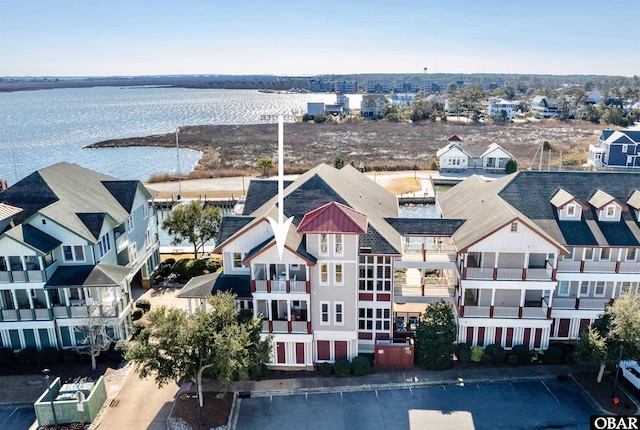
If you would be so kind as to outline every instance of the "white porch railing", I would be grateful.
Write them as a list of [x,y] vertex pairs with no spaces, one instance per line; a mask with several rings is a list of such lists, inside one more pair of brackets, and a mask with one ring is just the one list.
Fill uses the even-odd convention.
[[490,312],[490,306],[464,306],[464,317],[480,317],[489,318]]
[[71,313],[71,317],[86,317],[88,316],[87,312],[86,307],[82,306],[83,307],[72,306],[71,308],[70,306]]
[[11,271],[11,277],[13,282],[26,282],[26,275],[24,271]]
[[623,273],[627,273],[631,272],[635,273],[640,272],[640,262],[620,262],[619,268],[619,272]]
[[43,272],[39,270],[29,270],[28,272],[27,270],[27,275],[30,282],[39,282],[43,281]]
[[35,316],[37,320],[48,320],[50,319],[49,310],[47,309],[35,309]]
[[551,279],[551,275],[550,271],[547,271],[547,269],[539,268],[530,268],[532,269],[527,269],[526,276],[527,280],[549,280]]
[[117,252],[120,252],[128,247],[128,236],[126,232],[122,232],[116,239],[116,244]]
[[592,261],[585,261],[584,268],[584,272],[615,272],[616,262],[604,262],[600,261],[596,262]]
[[7,283],[11,282],[11,279],[10,272],[6,271],[0,271],[0,283]]
[[562,260],[558,261],[558,271],[567,272],[578,272],[580,271],[581,261],[566,260]]
[[256,292],[267,292],[267,281],[265,280],[255,280]]
[[574,309],[576,301],[575,297],[554,297],[552,303],[552,307],[558,309]]
[[20,309],[19,311],[20,319],[23,320],[33,320],[33,314],[31,309]]
[[13,310],[11,309],[9,310],[2,310],[2,317],[4,321],[17,321],[18,319],[18,315],[17,310]]
[[501,280],[522,280],[523,269],[519,268],[498,268],[497,273],[497,278]]
[[482,268],[468,267],[466,273],[466,279],[493,279],[493,268]]
[[273,281],[268,281],[271,282],[271,291],[274,292],[286,292],[286,280],[277,280]]
[[269,332],[269,321],[267,320],[262,320],[262,332]]
[[291,280],[293,281],[290,281],[290,292],[295,293],[306,293],[306,281],[295,280]]
[[53,314],[55,318],[68,318],[67,306],[54,306],[53,309]]
[[273,332],[276,333],[280,332],[281,333],[288,333],[288,321],[283,321],[275,320],[273,321],[272,322]]
[[292,324],[292,333],[307,333],[307,322],[305,321],[293,321]]
[[607,298],[580,298],[579,309],[587,309],[600,310],[604,310],[606,306],[611,300]]

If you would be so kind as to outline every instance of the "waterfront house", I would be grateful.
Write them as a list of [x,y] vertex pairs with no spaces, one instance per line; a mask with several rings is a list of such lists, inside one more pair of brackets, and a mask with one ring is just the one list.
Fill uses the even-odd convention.
[[487,103],[487,114],[491,116],[496,120],[500,120],[503,119],[503,114],[505,120],[513,120],[517,114],[522,114],[522,107],[520,101],[515,101],[507,100],[500,98],[495,97],[489,99]]
[[558,104],[545,96],[539,95],[534,97],[531,103],[531,110],[537,117],[548,118],[556,118],[558,115]]
[[376,342],[388,342],[397,337],[404,341],[410,328],[401,321],[415,321],[430,301],[443,297],[453,303],[453,286],[456,281],[455,257],[451,252],[450,235],[461,222],[446,220],[409,220],[398,218],[398,199],[350,165],[339,170],[326,165],[321,165],[302,175],[284,189],[284,215],[295,218],[286,238],[283,257],[279,257],[268,217],[277,217],[277,190],[272,181],[252,181],[248,189],[245,216],[227,216],[223,218],[215,252],[222,254],[224,271],[213,283],[213,290],[219,290],[221,282],[244,300],[244,286],[250,286],[251,301],[242,305],[263,319],[263,333],[273,335],[274,347],[270,365],[276,367],[311,369],[314,363],[354,357],[363,352],[373,353]]
[[376,118],[380,116],[382,110],[387,102],[387,99],[382,95],[363,95],[362,100],[360,104],[361,114],[364,117],[372,118]]
[[636,168],[640,167],[640,156],[639,152],[640,138],[640,131],[624,130],[617,131],[617,130],[606,129],[601,131],[596,145],[590,145],[589,147],[587,164],[596,167]]
[[523,343],[531,348],[546,348],[551,340],[575,340],[604,310],[606,305],[627,291],[637,291],[640,266],[638,251],[640,244],[639,212],[640,204],[640,175],[624,173],[568,172],[543,172],[523,171],[487,183],[475,175],[440,196],[438,203],[444,217],[452,217],[466,221],[451,235],[456,248],[460,279],[455,298],[458,311],[458,341],[481,346],[497,343],[507,348]]
[[437,152],[437,156],[441,172],[460,172],[469,169],[480,169],[489,173],[504,173],[506,164],[512,155],[498,145],[494,143],[487,147],[475,146],[468,146],[462,147],[462,141],[458,136],[454,135],[448,139],[448,144]]
[[84,340],[80,333],[88,318],[99,317],[105,324],[105,333],[114,339],[127,339],[131,332],[131,286],[149,286],[151,275],[159,263],[157,229],[149,202],[152,195],[139,181],[124,181],[69,163],[63,162],[36,171],[0,193],[0,346],[18,350],[28,347],[82,348]]

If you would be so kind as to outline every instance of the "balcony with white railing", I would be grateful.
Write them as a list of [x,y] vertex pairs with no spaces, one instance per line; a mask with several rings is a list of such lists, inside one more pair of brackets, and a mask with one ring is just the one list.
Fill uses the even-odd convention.
[[464,306],[464,317],[475,318],[499,318],[516,319],[520,318],[531,319],[546,319],[547,307],[545,306],[537,306],[533,307],[529,306],[525,306],[521,308],[518,306],[494,306],[492,311],[492,306]]
[[294,293],[299,294],[301,293],[305,294],[309,292],[309,281],[301,280],[288,280],[283,279],[279,280],[252,280],[252,291],[262,293]]
[[308,326],[308,321],[292,321],[292,328],[291,332],[294,333],[307,333],[308,329],[307,324]]
[[3,321],[17,321],[18,319],[18,311],[14,309],[3,309],[1,312]]
[[117,237],[116,238],[116,244],[117,254],[128,248],[129,243],[128,238],[128,234],[125,232],[123,232],[118,235],[118,233],[116,233]]
[[492,268],[487,268],[467,267],[466,272],[466,279],[493,279],[494,269]]
[[560,260],[559,262],[558,260],[557,270],[561,272],[580,272],[581,265],[581,261],[565,260]]
[[603,272],[614,273],[616,268],[616,262],[606,261],[585,261],[584,266],[584,272]]
[[606,298],[580,298],[579,303],[579,310],[604,310],[606,306],[610,303],[610,299]]
[[636,273],[640,272],[640,262],[628,262],[624,261],[626,262],[620,262],[619,267],[619,272],[622,273]]
[[574,297],[554,297],[552,303],[552,307],[555,309],[575,309],[576,303],[576,298]]

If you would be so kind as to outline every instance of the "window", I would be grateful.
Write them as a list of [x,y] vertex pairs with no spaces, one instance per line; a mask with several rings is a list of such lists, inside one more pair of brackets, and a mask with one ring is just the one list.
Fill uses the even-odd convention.
[[595,287],[593,295],[595,297],[604,297],[605,293],[605,282],[603,281],[598,281],[595,283]]
[[320,325],[329,325],[330,323],[329,306],[329,302],[320,302],[320,312],[321,318]]
[[615,205],[608,205],[606,208],[606,217],[610,217],[608,218],[614,217],[615,213]]
[[64,261],[76,261],[80,262],[85,261],[83,246],[77,245],[75,246],[63,246],[63,253]]
[[376,317],[375,324],[376,330],[388,331],[390,327],[390,309],[376,309]]
[[134,230],[134,222],[133,217],[131,214],[126,220],[126,228],[128,232],[130,232]]
[[511,225],[511,232],[517,232],[518,228],[518,223],[516,222],[512,222]]
[[626,254],[626,261],[635,261],[636,259],[636,249],[634,248],[628,248]]
[[570,285],[569,281],[560,281],[560,283],[558,289],[558,296],[565,296],[563,297],[569,296],[570,290]]
[[574,248],[569,248],[568,246],[567,251],[569,252],[568,254],[563,256],[563,260],[573,260],[574,250]]
[[242,268],[242,253],[236,252],[234,252],[233,255],[233,268],[236,269]]
[[601,248],[600,251],[600,260],[603,261],[609,261],[610,259],[610,248]]
[[585,297],[589,295],[589,282],[587,281],[582,281],[580,285],[580,295],[581,297]]
[[149,214],[149,207],[146,203],[142,205],[142,208],[143,216],[145,219],[148,218]]
[[146,230],[145,235],[145,249],[149,249],[151,246],[152,241],[151,240],[151,234],[150,230]]
[[341,234],[336,234],[335,237],[335,252],[334,250],[335,255],[339,255],[339,256],[343,255],[343,235]]
[[328,285],[329,281],[328,268],[328,263],[321,263],[320,266],[320,284],[323,285]]
[[335,302],[335,304],[334,321],[335,325],[344,325],[343,313],[344,307],[344,303],[342,302]]
[[387,256],[360,256],[359,261],[359,291],[373,291],[375,287],[379,291],[390,291],[392,278],[391,267],[391,258]]
[[137,250],[136,243],[132,243],[129,247],[129,253],[130,261],[132,262],[137,261]]
[[359,308],[359,330],[373,330],[373,309],[369,308]]
[[628,145],[627,144],[623,144],[621,150],[622,153],[627,153],[628,147]]
[[584,256],[584,260],[588,260],[589,261],[593,260],[593,248],[585,248]]
[[569,204],[567,207],[567,216],[573,217],[574,215],[575,217],[575,208],[576,210],[575,204]]
[[100,238],[99,245],[101,253],[101,257],[107,254],[111,249],[111,244],[110,242],[109,233],[106,233]]
[[343,267],[342,263],[337,263],[335,264],[334,283],[337,285],[343,285]]
[[319,249],[320,255],[328,255],[328,235],[323,233],[324,234],[320,234],[320,251]]

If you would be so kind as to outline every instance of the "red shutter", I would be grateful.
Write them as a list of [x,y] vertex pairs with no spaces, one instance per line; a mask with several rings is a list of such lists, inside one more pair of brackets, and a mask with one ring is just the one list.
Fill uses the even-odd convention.
[[531,328],[525,328],[524,331],[523,341],[523,345],[529,347],[530,341],[531,332]]
[[473,340],[474,328],[470,326],[468,326],[467,329],[466,339],[466,343],[470,345],[473,345]]
[[559,319],[558,337],[568,337],[569,333],[570,319]]
[[513,346],[513,338],[514,328],[510,327],[506,329],[506,336],[505,343],[505,347],[510,348]]
[[477,345],[481,347],[484,347],[484,343],[485,327],[479,327],[478,330],[478,336]]
[[277,342],[277,362],[280,363],[285,363],[286,361],[285,347],[285,343],[283,342]]
[[495,343],[499,345],[503,345],[502,342],[502,328],[500,327],[496,327],[495,332]]
[[347,341],[335,341],[334,345],[335,351],[335,360],[343,359],[347,358]]
[[535,329],[534,342],[534,348],[540,348],[541,344],[542,332],[542,328],[537,328]]
[[304,343],[296,343],[296,363],[299,364],[305,364],[305,360]]
[[330,360],[330,342],[328,341],[319,341],[321,340],[317,341],[317,346],[318,360]]

